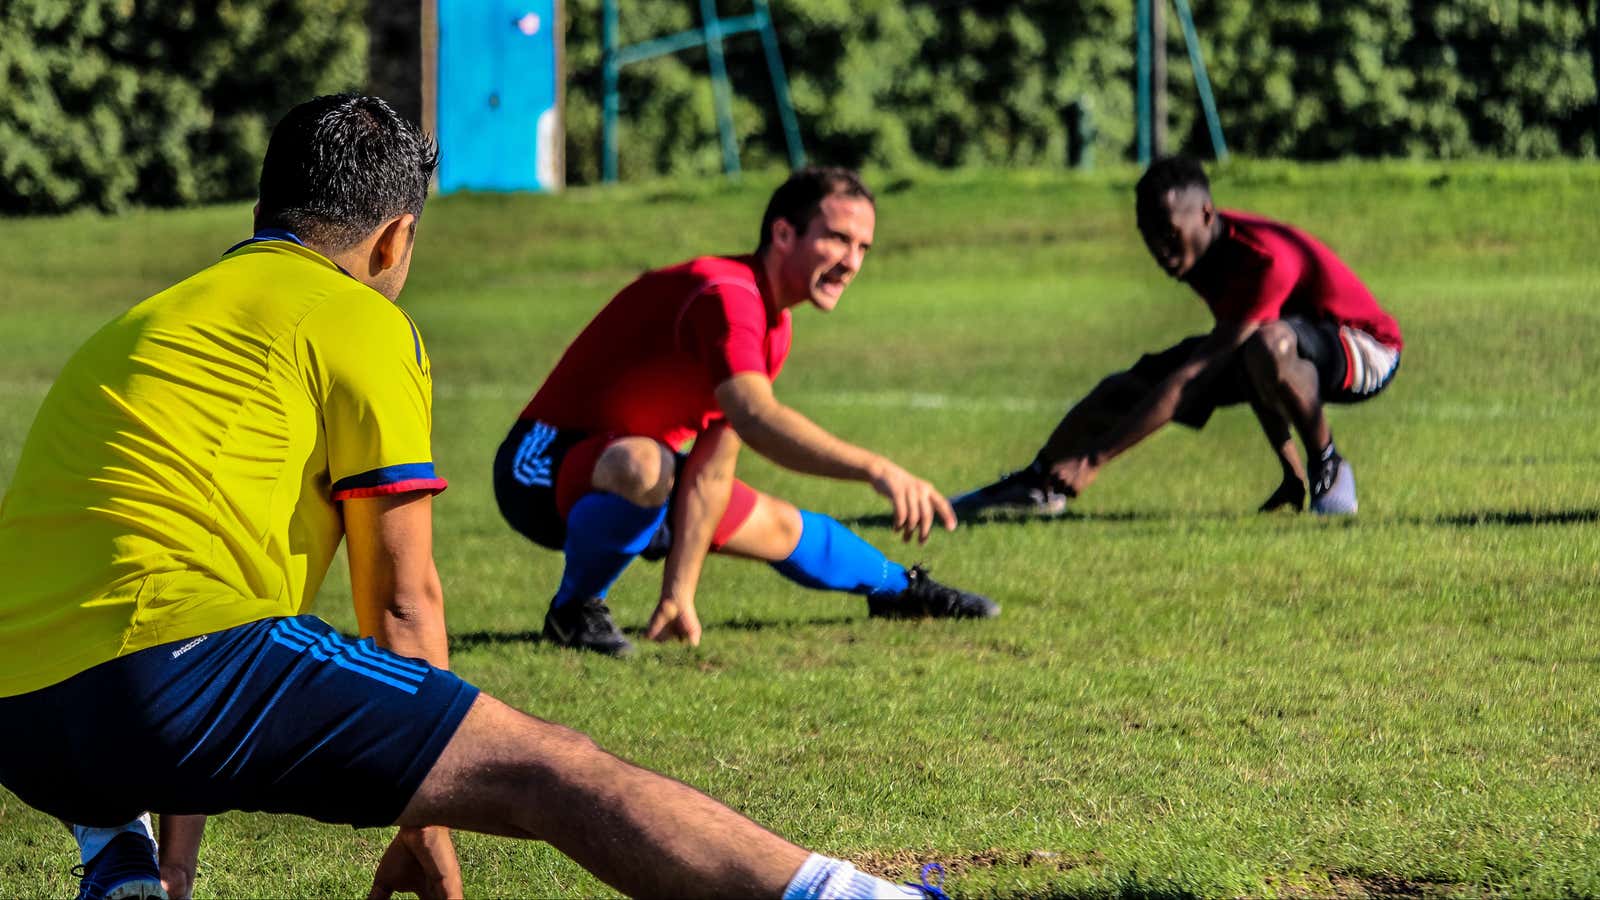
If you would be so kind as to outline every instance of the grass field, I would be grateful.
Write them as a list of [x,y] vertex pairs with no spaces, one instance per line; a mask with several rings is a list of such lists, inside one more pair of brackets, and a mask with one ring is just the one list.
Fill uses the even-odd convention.
[[[1201,436],[1170,429],[1111,466],[1062,521],[974,524],[895,555],[1003,602],[1003,618],[978,624],[868,622],[861,600],[802,591],[760,565],[712,559],[700,593],[703,647],[646,646],[628,663],[558,651],[534,640],[560,561],[511,534],[492,505],[488,463],[504,430],[572,334],[634,273],[698,253],[747,250],[773,178],[576,191],[562,197],[449,197],[429,206],[405,302],[431,346],[436,384],[436,461],[454,486],[436,503],[438,562],[447,589],[454,667],[508,702],[583,729],[620,754],[698,785],[795,840],[902,879],[924,861],[943,861],[958,896],[1600,895],[1600,306],[1600,253],[1594,252],[1600,173],[1593,165],[1413,164],[1321,166],[1241,164],[1216,179],[1219,201],[1301,223],[1344,255],[1398,318],[1408,341],[1403,368],[1387,395],[1331,419],[1361,486],[1362,513],[1353,522],[1252,514],[1278,473],[1248,411],[1223,412]],[[1152,265],[1132,228],[1131,170],[1084,176],[1040,172],[882,177],[877,247],[836,314],[797,310],[795,351],[777,387],[780,398],[955,493],[1026,461],[1067,403],[1105,374],[1208,324],[1203,305]],[[8,478],[41,395],[72,349],[108,316],[207,263],[246,231],[248,205],[190,211],[0,223],[0,479]],[[197,896],[362,896],[387,833],[233,813],[214,820],[203,848]],[[591,896],[608,890],[546,846],[459,835],[469,895]],[[0,790],[0,895],[71,895],[75,849],[61,828]],[[799,478],[747,457],[743,476],[758,487],[853,521],[887,549],[879,499],[863,486]],[[641,627],[654,601],[660,569],[638,563],[612,594],[621,623]],[[341,572],[314,608],[340,627],[354,628]]]

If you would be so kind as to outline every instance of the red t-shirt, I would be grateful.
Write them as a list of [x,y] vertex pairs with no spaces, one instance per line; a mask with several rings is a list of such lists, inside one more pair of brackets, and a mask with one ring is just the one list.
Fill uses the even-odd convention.
[[1332,251],[1300,229],[1241,211],[1223,210],[1224,232],[1183,279],[1203,298],[1218,321],[1260,322],[1299,316],[1355,327],[1397,351],[1403,344],[1396,320],[1383,311],[1365,285]]
[[779,373],[791,347],[791,317],[788,309],[770,317],[750,257],[704,257],[643,274],[608,303],[573,342],[519,417],[589,432],[652,437],[678,450],[723,415],[714,397],[715,388],[736,373],[758,372],[773,380]]

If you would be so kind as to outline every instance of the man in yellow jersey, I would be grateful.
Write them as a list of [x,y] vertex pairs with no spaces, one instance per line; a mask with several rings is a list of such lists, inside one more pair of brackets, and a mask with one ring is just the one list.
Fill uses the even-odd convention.
[[[441,587],[432,557],[431,500],[446,484],[434,471],[430,445],[431,385],[428,357],[415,325],[393,304],[407,277],[416,223],[437,156],[430,141],[375,97],[324,96],[293,109],[275,129],[263,164],[255,236],[229,250],[220,262],[136,306],[100,330],[70,359],[41,407],[0,510],[0,730],[29,739],[0,741],[0,782],[30,805],[75,824],[85,860],[81,897],[152,897],[189,892],[203,816],[231,809],[292,813],[355,826],[401,825],[375,872],[374,895],[458,896],[463,886],[446,827],[547,840],[622,892],[690,896],[850,896],[905,891],[787,842],[691,788],[608,755],[583,735],[507,708],[449,672]],[[346,540],[360,640],[347,638],[305,613],[342,538]],[[146,812],[163,814],[159,872]]]

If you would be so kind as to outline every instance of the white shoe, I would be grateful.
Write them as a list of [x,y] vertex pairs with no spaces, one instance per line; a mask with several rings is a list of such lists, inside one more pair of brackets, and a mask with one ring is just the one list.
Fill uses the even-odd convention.
[[1357,512],[1358,502],[1352,467],[1343,457],[1338,457],[1331,478],[1324,475],[1313,481],[1310,508],[1311,512],[1318,515],[1352,515]]

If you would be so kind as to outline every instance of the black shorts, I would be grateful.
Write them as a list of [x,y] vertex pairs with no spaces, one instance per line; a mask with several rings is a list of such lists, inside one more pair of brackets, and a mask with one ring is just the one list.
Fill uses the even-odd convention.
[[[1281,320],[1295,332],[1298,356],[1311,362],[1317,370],[1322,402],[1350,405],[1371,398],[1388,386],[1398,368],[1400,354],[1358,329],[1323,320],[1314,320],[1296,316]],[[1252,402],[1256,395],[1240,349],[1224,362],[1224,368],[1206,386],[1186,391],[1173,420],[1194,429],[1203,428],[1216,408]],[[1192,336],[1160,352],[1144,355],[1124,374],[1132,380],[1129,386],[1142,396],[1187,362],[1207,336]],[[1129,407],[1139,400],[1130,389]]]
[[[543,548],[563,551],[567,534],[566,513],[581,496],[589,492],[590,475],[600,455],[616,436],[560,428],[535,420],[523,420],[516,423],[498,449],[493,468],[493,481],[497,504],[504,518],[515,530]],[[664,521],[641,556],[652,561],[664,558],[671,546],[671,530]],[[678,453],[677,462],[680,471],[686,458]]]
[[368,827],[395,823],[480,693],[452,673],[342,635],[311,615],[263,620],[138,651],[98,665],[48,687],[0,701],[0,782],[31,806],[75,824],[112,828],[147,812],[209,815],[231,810],[298,814],[326,822]]
[[577,445],[589,439],[589,433],[570,429],[559,429],[535,420],[523,420],[517,422],[498,449],[493,467],[493,482],[497,504],[504,518],[518,532],[542,547],[558,551],[563,549],[566,536],[565,518],[557,503],[558,476],[569,452]]

